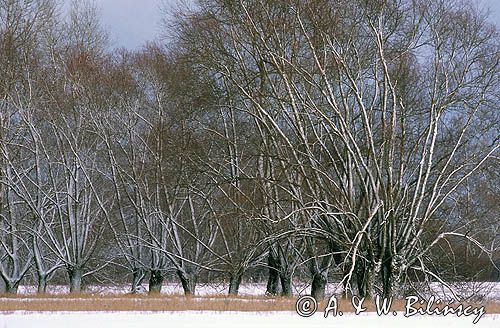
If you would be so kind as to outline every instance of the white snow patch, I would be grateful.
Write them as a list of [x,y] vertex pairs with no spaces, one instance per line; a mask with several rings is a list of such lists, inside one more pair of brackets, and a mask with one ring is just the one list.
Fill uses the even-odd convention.
[[[380,317],[373,313],[358,315],[349,314],[342,316],[324,318],[322,314],[318,313],[312,317],[303,318],[294,313],[286,312],[255,313],[241,312],[190,312],[166,312],[162,313],[134,312],[101,313],[85,312],[29,313],[17,312],[0,316],[0,327],[9,328],[25,328],[38,327],[63,328],[67,327],[76,328],[82,328],[117,327],[121,328],[138,327],[144,328],[151,327],[236,327],[240,328],[251,327],[263,328],[268,327],[295,327],[322,328],[326,326],[337,327],[405,327],[430,327],[439,325],[440,327],[467,328],[474,327],[471,317],[445,317],[417,316],[406,319],[401,312],[396,316],[389,315]],[[500,327],[500,315],[484,315],[476,326],[484,328]]]

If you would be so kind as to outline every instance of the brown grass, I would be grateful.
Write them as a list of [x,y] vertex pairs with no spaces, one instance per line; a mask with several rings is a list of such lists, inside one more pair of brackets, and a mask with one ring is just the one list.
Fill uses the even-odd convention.
[[[253,296],[228,296],[224,295],[204,296],[195,296],[189,297],[177,295],[160,295],[156,296],[138,295],[106,295],[84,294],[54,295],[47,294],[43,295],[6,295],[0,296],[0,312],[25,311],[35,312],[62,311],[108,311],[112,312],[121,311],[232,311],[255,312],[282,311],[295,311],[296,298]],[[485,306],[486,313],[500,313],[500,303],[491,302],[486,304],[479,304],[474,306]],[[353,312],[353,307],[350,300],[339,299],[338,308],[344,312]],[[390,310],[405,311],[405,300],[395,300]],[[363,305],[371,312],[376,310],[374,301],[366,300]],[[327,306],[328,300],[323,300],[318,307],[318,311],[323,311]]]
[[171,296],[113,295],[108,295],[74,294],[72,295],[33,295],[25,296],[21,295],[0,297],[0,312],[23,311],[33,311],[37,312],[44,311],[253,311],[294,311],[296,300],[291,298],[240,297],[214,296],[199,297]]

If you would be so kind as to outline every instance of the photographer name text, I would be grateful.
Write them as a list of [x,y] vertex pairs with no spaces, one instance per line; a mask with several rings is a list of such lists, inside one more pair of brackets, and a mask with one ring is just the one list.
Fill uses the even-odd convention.
[[[440,316],[455,315],[458,317],[464,316],[465,317],[474,316],[473,323],[476,324],[485,313],[484,306],[476,307],[453,302],[446,304],[432,296],[427,299],[422,299],[416,296],[409,296],[405,298],[404,317],[411,317],[418,314],[423,315],[431,315]],[[306,295],[299,298],[296,304],[296,312],[303,317],[310,317],[318,311],[318,302],[311,296]],[[378,316],[388,315],[392,314],[394,316],[398,315],[398,312],[392,309],[393,302],[393,298],[383,298],[378,295],[374,298],[375,311]],[[332,295],[323,311],[325,319],[329,316],[341,316],[344,314],[339,307],[339,303],[336,297]],[[370,300],[353,296],[351,299],[352,312],[356,315],[367,312],[366,302]]]

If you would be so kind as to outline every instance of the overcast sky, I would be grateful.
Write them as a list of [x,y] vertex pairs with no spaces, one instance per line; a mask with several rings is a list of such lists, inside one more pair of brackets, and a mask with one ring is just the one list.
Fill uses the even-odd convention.
[[96,0],[97,5],[102,9],[102,20],[104,25],[110,33],[111,40],[116,47],[124,47],[130,49],[138,48],[146,42],[155,39],[160,33],[160,24],[162,16],[160,8],[164,7],[164,3],[172,3],[175,1],[157,0]]
[[[102,10],[102,19],[104,24],[110,32],[110,37],[115,47],[124,47],[130,49],[136,49],[148,41],[156,38],[160,33],[160,24],[162,16],[160,9],[164,4],[171,5],[177,0],[95,0],[97,4]],[[500,25],[500,0],[480,0],[482,3],[491,8],[492,13],[491,19]]]

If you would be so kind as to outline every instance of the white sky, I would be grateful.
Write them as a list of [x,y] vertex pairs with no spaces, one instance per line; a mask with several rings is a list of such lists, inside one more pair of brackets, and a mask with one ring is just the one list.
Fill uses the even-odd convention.
[[[105,26],[110,31],[110,36],[113,46],[131,49],[136,49],[146,42],[154,39],[161,34],[160,26],[162,15],[160,9],[164,3],[168,5],[174,4],[177,0],[94,0],[102,10],[102,19]],[[500,26],[500,0],[478,0],[483,4],[491,9],[492,13],[491,18],[494,21]]]
[[160,25],[162,17],[161,9],[164,3],[174,1],[154,0],[96,0],[97,5],[101,7],[103,23],[110,33],[110,38],[114,46],[132,49],[138,48],[146,42],[155,39],[160,33]]

